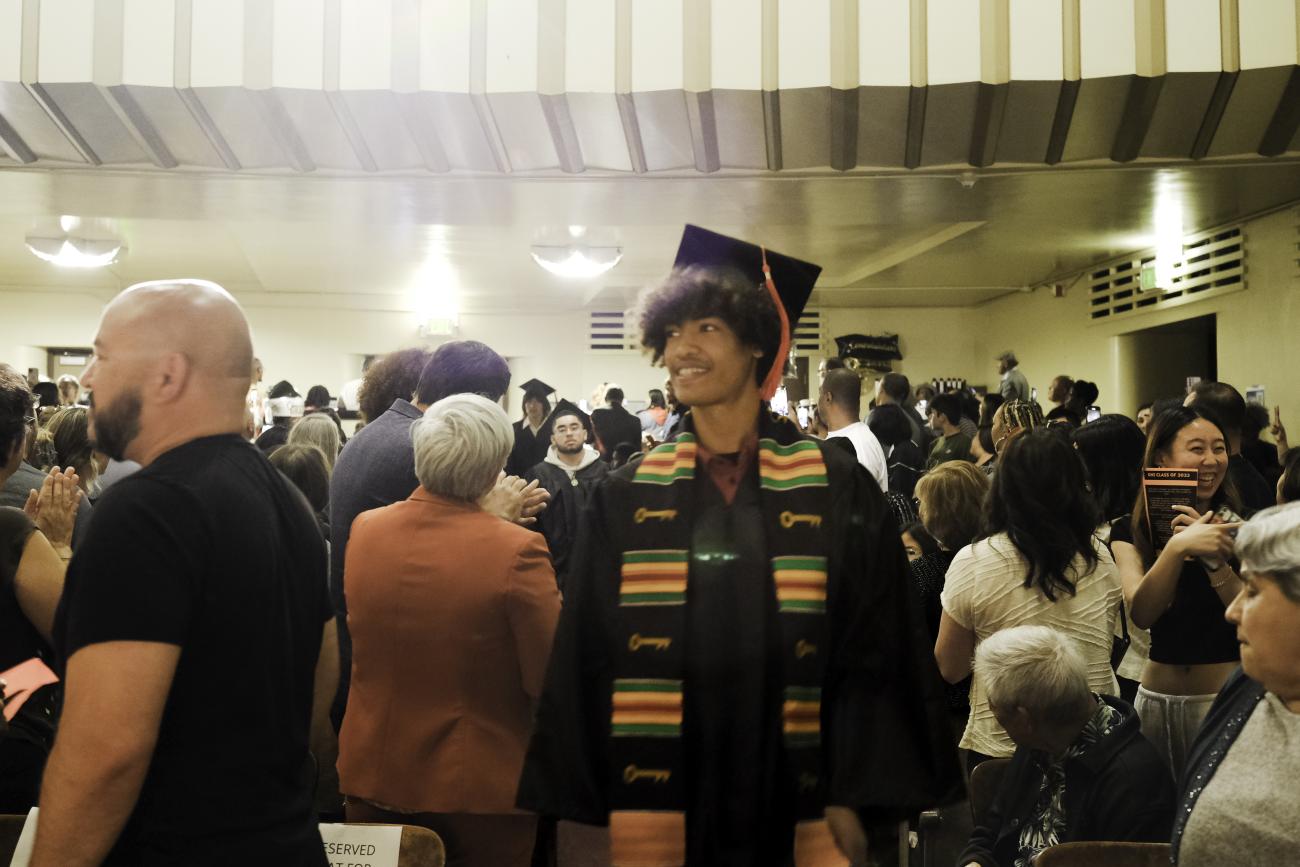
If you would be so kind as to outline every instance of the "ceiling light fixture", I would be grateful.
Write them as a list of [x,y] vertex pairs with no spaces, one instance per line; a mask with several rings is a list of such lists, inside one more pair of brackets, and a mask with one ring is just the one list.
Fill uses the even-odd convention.
[[62,238],[29,236],[25,240],[26,246],[32,254],[43,260],[61,267],[88,269],[100,268],[113,264],[125,249],[124,245],[119,241],[109,240],[97,240],[75,237],[66,237]]
[[425,337],[451,336],[459,327],[459,282],[457,273],[447,258],[440,254],[431,254],[418,269],[413,282],[413,299],[419,332]]
[[533,245],[530,250],[533,260],[541,267],[553,274],[566,279],[591,279],[608,271],[617,265],[623,256],[622,248],[613,246],[605,247],[578,245]]

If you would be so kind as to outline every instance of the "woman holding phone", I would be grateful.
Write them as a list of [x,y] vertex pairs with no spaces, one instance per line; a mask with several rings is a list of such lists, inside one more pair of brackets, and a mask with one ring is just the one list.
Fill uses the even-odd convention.
[[1225,611],[1242,586],[1232,561],[1238,502],[1227,476],[1229,450],[1221,425],[1206,411],[1193,406],[1168,409],[1153,419],[1142,466],[1197,469],[1196,507],[1176,506],[1180,514],[1172,520],[1173,537],[1157,551],[1143,495],[1138,496],[1131,522],[1115,522],[1110,543],[1122,580],[1125,600],[1134,625],[1151,631],[1149,659],[1143,669],[1135,705],[1141,719],[1142,732],[1166,756],[1175,779],[1182,775],[1189,746],[1223,684],[1239,664],[1240,652],[1234,627],[1224,620]]

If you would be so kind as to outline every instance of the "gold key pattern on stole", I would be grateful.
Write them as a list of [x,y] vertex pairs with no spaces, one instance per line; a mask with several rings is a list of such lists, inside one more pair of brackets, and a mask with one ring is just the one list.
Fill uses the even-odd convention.
[[790,529],[799,524],[807,524],[811,527],[816,528],[820,527],[823,519],[821,515],[811,514],[797,514],[787,510],[782,512],[779,516],[781,526],[786,529]]
[[623,774],[624,782],[629,785],[641,780],[648,780],[655,783],[668,783],[672,772],[667,769],[641,769],[632,763],[625,768]]
[[633,518],[635,523],[640,524],[648,520],[670,521],[675,520],[677,513],[677,509],[652,510],[642,507],[636,510]]
[[644,647],[652,648],[658,651],[665,651],[671,646],[671,638],[667,637],[649,637],[643,636],[638,633],[634,633],[629,639],[628,644],[629,650],[634,652],[639,650]]

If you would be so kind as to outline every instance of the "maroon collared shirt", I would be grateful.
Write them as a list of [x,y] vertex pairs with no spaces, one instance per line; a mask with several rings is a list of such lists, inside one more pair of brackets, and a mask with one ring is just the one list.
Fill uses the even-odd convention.
[[697,441],[697,464],[719,489],[728,505],[732,503],[744,474],[749,471],[757,453],[758,439],[757,432],[753,432],[742,444],[740,451],[734,453],[720,454],[712,453]]

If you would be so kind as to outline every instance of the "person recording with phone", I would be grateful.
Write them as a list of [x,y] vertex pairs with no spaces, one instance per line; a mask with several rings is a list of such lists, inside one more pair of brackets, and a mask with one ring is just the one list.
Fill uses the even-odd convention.
[[1233,627],[1224,620],[1224,611],[1242,587],[1233,557],[1240,502],[1228,474],[1229,448],[1222,424],[1203,406],[1169,408],[1154,418],[1142,466],[1198,469],[1195,507],[1176,506],[1172,537],[1162,549],[1156,549],[1157,530],[1149,526],[1145,496],[1138,495],[1131,522],[1118,521],[1112,526],[1111,548],[1121,576],[1128,613],[1136,627],[1151,629],[1150,657],[1142,672],[1135,705],[1142,720],[1142,732],[1164,754],[1176,779],[1182,775],[1191,742],[1221,687],[1240,662],[1240,650]]

